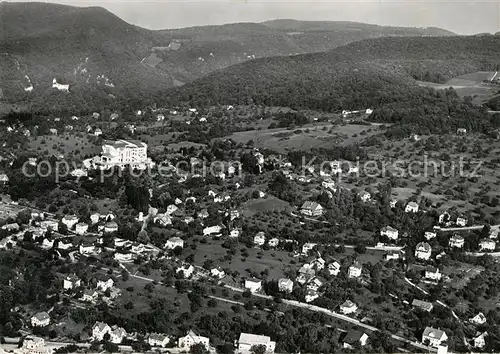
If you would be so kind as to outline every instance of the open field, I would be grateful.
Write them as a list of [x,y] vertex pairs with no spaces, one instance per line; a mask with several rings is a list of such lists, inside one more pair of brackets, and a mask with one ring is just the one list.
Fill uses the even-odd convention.
[[266,213],[274,211],[285,211],[289,212],[292,209],[289,203],[286,202],[272,196],[268,196],[264,199],[252,199],[247,202],[242,206],[244,210],[243,213],[246,217],[254,215],[259,212]]
[[476,104],[481,104],[496,95],[500,90],[500,86],[489,84],[484,84],[482,80],[490,80],[495,74],[495,72],[482,72],[471,73],[455,77],[444,84],[438,84],[430,82],[418,82],[422,86],[431,87],[435,89],[445,89],[451,87],[453,87],[461,97],[470,96],[474,98],[473,102]]
[[29,145],[29,149],[36,151],[38,153],[48,151],[48,155],[64,155],[73,154],[78,155],[82,158],[85,156],[90,156],[98,154],[101,150],[100,147],[90,142],[88,136],[84,134],[63,133],[59,135],[52,135],[42,136],[30,139]]
[[291,129],[285,129],[281,128],[264,130],[239,132],[233,134],[227,138],[232,139],[239,143],[245,143],[253,139],[255,148],[267,148],[282,153],[293,150],[309,150],[313,148],[327,148],[336,145],[348,145],[360,142],[370,136],[379,132],[378,126],[358,125],[348,125],[340,126],[327,123],[319,123],[317,124],[309,124],[299,128]]

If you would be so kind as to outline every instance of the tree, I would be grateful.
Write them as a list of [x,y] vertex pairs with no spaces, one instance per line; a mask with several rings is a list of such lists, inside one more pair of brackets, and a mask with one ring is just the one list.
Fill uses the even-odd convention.
[[191,346],[190,349],[189,353],[192,354],[209,354],[209,352],[205,345],[202,343],[198,343]]
[[265,354],[265,353],[267,349],[265,345],[260,344],[258,345],[254,345],[250,348],[250,352],[256,354]]

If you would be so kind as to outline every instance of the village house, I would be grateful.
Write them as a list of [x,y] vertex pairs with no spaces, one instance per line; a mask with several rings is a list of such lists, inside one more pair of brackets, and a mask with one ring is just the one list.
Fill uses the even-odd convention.
[[110,333],[109,331],[110,337],[110,341],[115,344],[120,344],[126,336],[127,335],[126,331],[122,327],[114,326],[111,329]]
[[390,208],[393,209],[396,207],[398,200],[396,199],[391,199],[389,203],[390,203]]
[[89,290],[85,290],[82,295],[82,301],[87,302],[95,303],[98,297],[98,293],[94,290],[88,289]]
[[317,243],[305,243],[302,248],[302,253],[306,255],[312,250],[313,250],[313,248],[317,246]]
[[451,215],[446,211],[442,213],[439,216],[438,220],[439,224],[444,224],[449,222],[451,217]]
[[73,215],[65,215],[61,221],[66,227],[70,230],[77,224],[79,220],[77,216]]
[[148,344],[153,347],[166,347],[166,345],[170,343],[170,339],[167,335],[163,334],[153,333],[148,336]]
[[323,281],[319,278],[317,276],[313,276],[307,283],[307,289],[310,290],[318,291],[321,286],[323,285]]
[[225,273],[223,269],[220,267],[215,267],[217,268],[212,268],[210,271],[211,276],[215,278],[221,279],[225,277]]
[[315,202],[309,201],[305,201],[301,208],[301,212],[303,215],[310,216],[321,216],[323,213],[323,207],[319,204]]
[[343,339],[343,348],[346,349],[353,349],[359,346],[365,346],[369,337],[366,333],[351,329],[346,334]]
[[194,344],[203,344],[207,350],[209,347],[209,338],[197,335],[196,333],[191,330],[187,333],[187,335],[178,339],[178,348],[181,350],[189,351]]
[[53,231],[58,232],[58,225],[59,225],[58,221],[54,220],[44,220],[40,222],[40,228],[45,231],[50,229]]
[[[43,338],[30,336],[25,338],[22,342],[22,346],[14,351],[15,353],[24,354],[51,354],[55,351],[53,349],[45,344],[45,340]],[[8,351],[4,351],[0,346],[0,353],[5,353]]]
[[94,136],[101,136],[103,133],[101,129],[100,128],[96,128],[94,131]]
[[238,238],[240,234],[240,230],[239,228],[235,228],[230,231],[229,236],[231,238]]
[[432,311],[433,307],[433,304],[429,302],[420,300],[418,299],[414,299],[412,303],[412,306],[420,309],[424,311],[428,312]]
[[480,239],[479,245],[480,251],[494,251],[496,247],[496,242],[493,240],[484,238],[486,239]]
[[170,216],[164,213],[159,213],[153,218],[153,222],[158,225],[164,227],[168,227],[166,226],[172,225],[172,220]]
[[313,301],[318,298],[319,298],[319,295],[317,291],[312,289],[307,289],[306,291],[305,298],[305,302],[308,303],[312,302]]
[[348,270],[348,278],[357,278],[361,276],[362,270],[362,265],[358,262],[356,262],[350,266]]
[[418,259],[427,260],[430,258],[432,251],[431,245],[425,242],[421,242],[416,245],[415,253],[415,257]]
[[235,219],[240,217],[240,214],[238,210],[231,210],[230,213],[230,220],[233,221]]
[[399,231],[396,229],[390,226],[384,226],[386,227],[382,228],[381,233],[380,231],[381,236],[385,236],[392,240],[397,240],[399,235]]
[[278,281],[278,287],[279,291],[291,293],[293,290],[293,282],[291,279],[285,278],[280,278]]
[[467,130],[464,128],[458,128],[457,131],[457,135],[463,135],[467,134]]
[[448,337],[444,331],[430,327],[426,327],[422,335],[422,343],[429,343],[429,345],[436,348],[438,347],[448,339]]
[[254,245],[258,246],[262,246],[265,244],[266,238],[264,232],[260,231],[262,232],[258,232],[254,237],[253,241]]
[[256,292],[260,290],[262,286],[262,281],[258,279],[254,278],[248,278],[250,279],[245,279],[245,283],[244,287],[252,292]]
[[334,260],[333,262],[329,264],[327,268],[330,275],[336,276],[339,274],[341,267],[340,263],[338,261]]
[[52,239],[46,238],[44,238],[41,245],[42,249],[46,249],[44,250],[50,249],[54,246],[54,242],[56,242]]
[[487,321],[486,316],[481,312],[478,313],[478,314],[469,320],[472,323],[476,325],[484,325]]
[[110,233],[117,232],[118,230],[118,224],[116,222],[112,221],[111,222],[107,222],[104,226],[104,232],[106,233]]
[[214,234],[219,234],[222,230],[222,226],[216,225],[214,226],[212,226],[204,228],[203,231],[204,236],[206,236]]
[[429,280],[438,281],[441,279],[442,275],[437,267],[428,267],[425,271],[425,273],[424,278]]
[[189,224],[193,222],[194,222],[194,217],[190,216],[186,216],[183,220],[184,223],[188,225]]
[[485,347],[486,343],[486,338],[488,335],[488,333],[487,332],[483,332],[475,337],[473,340],[474,344],[474,347],[477,348],[481,349]]
[[92,225],[94,225],[98,223],[100,218],[100,214],[98,213],[94,213],[90,215],[90,220]]
[[384,256],[384,260],[388,261],[392,260],[396,260],[400,258],[400,253],[396,252],[389,252],[391,253],[386,253]]
[[246,333],[241,333],[239,339],[237,340],[237,344],[238,352],[246,354],[248,353],[252,353],[254,347],[261,346],[265,347],[265,353],[274,353],[276,344],[277,343],[273,341],[268,336],[258,335]]
[[195,269],[193,266],[194,265],[188,264],[190,265],[186,265],[179,267],[176,269],[176,273],[184,272],[183,273],[185,279],[186,279],[190,278],[193,274]]
[[63,288],[67,290],[69,289],[73,289],[77,288],[81,286],[81,280],[75,275],[70,275],[66,277],[65,277],[63,281]]
[[174,213],[180,209],[176,206],[177,205],[172,204],[168,206],[167,205],[166,212],[164,212],[168,215],[170,215]]
[[49,325],[50,323],[50,317],[48,313],[46,312],[39,312],[32,316],[31,319],[31,323],[33,327],[44,327]]
[[336,191],[335,182],[334,180],[330,178],[326,178],[322,183],[322,187],[329,189],[335,192]]
[[457,234],[455,234],[450,238],[449,242],[449,246],[452,247],[459,248],[463,248],[465,239],[461,236]]
[[77,223],[75,226],[75,233],[79,235],[84,235],[88,230],[88,224],[84,223]]
[[359,197],[361,201],[366,203],[366,202],[370,201],[371,197],[371,194],[369,192],[365,191],[362,191],[358,193],[358,197]]
[[96,288],[101,291],[104,292],[113,287],[114,283],[113,279],[109,278],[107,279],[98,280],[97,283]]
[[417,213],[419,209],[419,205],[415,202],[410,202],[406,205],[405,212],[408,213]]
[[94,253],[96,249],[93,243],[82,243],[79,247],[79,253],[83,255],[90,254]]
[[110,333],[111,331],[111,327],[107,324],[103,322],[96,322],[92,328],[92,339],[99,341],[99,342],[103,340],[105,335]]
[[350,300],[346,300],[345,302],[340,305],[340,311],[341,313],[346,315],[355,313],[358,309],[358,307],[355,303]]
[[143,254],[141,253],[145,252],[145,245],[141,243],[134,243],[131,247],[131,252],[137,254]]
[[311,264],[304,264],[298,271],[299,274],[295,280],[301,284],[305,284],[310,279],[315,276],[316,272],[315,271],[310,265]]
[[325,260],[321,257],[319,257],[310,262],[310,266],[318,271],[324,269],[325,265]]
[[268,242],[269,247],[273,247],[273,248],[278,246],[279,242],[279,239],[277,238],[271,238]]
[[133,261],[133,257],[134,257],[132,253],[128,252],[122,253],[124,252],[118,252],[114,254],[114,259],[119,262],[129,262]]
[[174,249],[178,247],[183,248],[184,246],[184,240],[179,237],[172,237],[168,239],[165,245],[165,248],[168,249]]
[[466,218],[461,217],[457,217],[456,221],[456,225],[461,227],[465,227],[467,225],[468,221]]
[[430,240],[436,238],[437,236],[436,232],[435,232],[428,231],[424,233],[424,235],[425,239],[429,241]]

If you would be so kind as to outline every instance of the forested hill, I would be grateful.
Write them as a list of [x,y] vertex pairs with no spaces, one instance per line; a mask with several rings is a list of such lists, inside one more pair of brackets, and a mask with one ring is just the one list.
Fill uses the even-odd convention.
[[[128,23],[102,7],[78,7],[36,2],[24,3],[0,2],[0,104],[5,102],[31,106],[34,111],[42,109],[77,111],[92,110],[101,106],[144,105],[150,103],[150,97],[160,90],[192,81],[214,71],[236,64],[264,57],[324,51],[359,40],[384,36],[433,36],[442,34],[453,35],[445,30],[379,26],[345,22],[329,22],[273,21],[265,23],[239,23],[216,26],[206,26],[156,31],[144,29]],[[69,94],[52,89],[52,82],[55,77],[62,84],[69,84]]]
[[500,38],[495,36],[483,37],[441,37],[381,38],[353,43],[329,52],[283,57],[265,58],[233,66],[213,73],[194,82],[173,90],[169,90],[162,98],[169,103],[176,103],[189,100],[194,104],[242,103],[253,102],[259,104],[288,106],[319,109],[331,111],[369,106],[376,107],[399,99],[417,86],[414,79],[424,79],[435,82],[444,82],[455,76],[480,70],[496,70],[500,63]]
[[[393,109],[396,101],[400,107],[421,105],[425,102],[434,102],[435,93],[431,90],[419,87],[415,79],[439,82],[444,82],[450,78],[459,75],[480,70],[496,70],[500,63],[500,38],[496,36],[483,37],[399,38],[385,38],[362,41],[338,48],[330,52],[274,58],[266,58],[233,66],[217,72],[177,89],[168,91],[158,99],[165,104],[176,104],[189,101],[193,105],[242,104],[249,103],[317,109],[327,111],[339,111],[343,109],[377,108],[387,106]],[[387,117],[390,121],[398,121],[397,112]],[[445,106],[440,106],[440,114],[447,114]],[[422,115],[426,112],[419,112],[418,116]]]

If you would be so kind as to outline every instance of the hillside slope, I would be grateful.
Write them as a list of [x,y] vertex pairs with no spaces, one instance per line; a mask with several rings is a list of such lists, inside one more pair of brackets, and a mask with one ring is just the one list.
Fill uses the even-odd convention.
[[[328,52],[284,57],[266,58],[233,66],[206,76],[182,87],[168,91],[158,98],[167,104],[181,104],[187,102],[200,105],[229,104],[245,104],[250,103],[334,111],[352,109],[377,108],[372,119],[395,122],[405,120],[413,123],[421,117],[428,119],[435,115],[446,118],[456,107],[464,117],[465,112],[473,117],[478,112],[469,104],[463,107],[455,92],[438,92],[418,86],[416,79],[436,82],[445,81],[455,76],[481,70],[496,71],[500,64],[500,38],[493,36],[479,37],[446,37],[384,38],[361,41]],[[454,127],[446,119],[440,122],[443,128]],[[427,121],[430,127],[435,128],[434,123]]]
[[[393,100],[399,96],[398,91],[392,92],[391,87],[395,85],[405,88],[417,88],[416,79],[434,82],[444,82],[455,76],[481,70],[496,70],[500,65],[500,38],[495,36],[480,37],[441,37],[383,38],[356,42],[329,52],[284,57],[266,58],[233,66],[211,74],[194,82],[177,89],[169,91],[167,98],[176,102],[188,100],[213,104],[220,103],[242,103],[251,101],[261,104],[290,106],[329,110],[356,108],[360,105],[367,106],[377,106],[389,99]],[[390,92],[390,97],[384,97]]]
[[[97,7],[84,8],[43,3],[21,3],[1,2],[0,7],[0,46],[2,54],[0,58],[0,99],[6,102],[30,103],[35,110],[48,109],[89,110],[101,105],[119,105],[123,100],[132,105],[135,101],[143,103],[150,101],[151,94],[172,86],[185,83],[231,65],[262,57],[323,51],[360,39],[398,34],[431,36],[442,33],[433,29],[400,29],[395,33],[394,28],[350,23],[317,22],[302,26],[300,31],[279,25],[273,21],[260,24],[246,23],[156,31],[146,30],[127,23],[103,8]],[[69,93],[51,88],[54,79],[60,84],[69,86]]]

